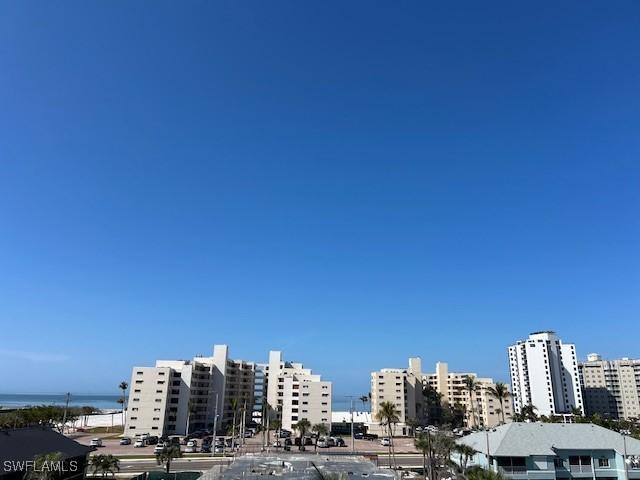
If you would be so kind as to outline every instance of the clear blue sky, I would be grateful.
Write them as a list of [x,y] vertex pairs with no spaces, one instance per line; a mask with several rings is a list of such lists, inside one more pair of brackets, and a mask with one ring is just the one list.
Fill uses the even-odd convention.
[[407,357],[420,355],[427,370],[439,359],[456,368],[508,380],[506,346],[534,330],[555,329],[565,341],[576,342],[580,358],[594,350],[608,357],[640,356],[638,337],[640,306],[640,2],[527,3],[518,2],[82,1],[19,1],[0,4],[0,367],[3,392],[113,392],[134,365],[151,365],[156,358],[185,358],[209,352],[214,343],[229,343],[233,357],[266,361],[268,349],[280,349],[333,380],[336,394],[365,393],[371,369],[405,365]]

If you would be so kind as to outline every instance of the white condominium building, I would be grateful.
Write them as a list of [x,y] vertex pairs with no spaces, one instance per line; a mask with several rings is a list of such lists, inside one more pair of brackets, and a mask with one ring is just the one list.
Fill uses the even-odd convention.
[[610,361],[604,360],[597,354],[589,354],[587,361],[579,364],[586,415],[598,414],[605,417],[620,419],[640,418],[640,360],[625,358]]
[[239,412],[245,408],[247,412],[246,419],[250,420],[253,407],[254,379],[255,363],[228,359],[228,347],[224,345],[215,345],[212,357],[196,357],[191,360],[157,360],[155,367],[134,367],[131,378],[125,429],[126,434],[148,433],[160,436],[164,435],[185,434],[196,430],[213,429],[216,410],[218,414],[217,431],[225,431],[233,419],[232,399],[236,400]]
[[515,412],[519,414],[524,406],[533,405],[538,414],[547,416],[554,415],[571,414],[574,408],[584,413],[584,409],[580,385],[575,345],[571,344],[563,344],[554,332],[549,331],[531,333],[528,339],[520,341],[508,348],[510,370]]
[[[396,433],[398,435],[411,435],[411,423],[423,424],[428,422],[426,389],[431,388],[441,394],[442,402],[452,406],[459,405],[466,411],[466,424],[472,426],[493,426],[501,423],[504,413],[504,421],[510,421],[512,415],[511,400],[507,399],[502,402],[492,396],[489,389],[496,385],[491,378],[480,378],[474,373],[459,373],[449,372],[447,363],[437,362],[435,373],[422,373],[421,358],[409,358],[409,365],[408,369],[387,368],[371,373],[371,410],[374,421],[369,430],[384,433],[375,422],[375,416],[383,402],[393,402],[400,413]],[[474,377],[479,387],[470,394],[464,383],[466,377]]]
[[292,430],[295,424],[302,419],[307,419],[312,425],[321,423],[330,428],[332,411],[332,382],[322,380],[320,375],[314,374],[299,363],[284,362],[281,351],[270,351],[268,364],[264,366],[264,388],[269,406],[276,411],[281,421],[282,428]]

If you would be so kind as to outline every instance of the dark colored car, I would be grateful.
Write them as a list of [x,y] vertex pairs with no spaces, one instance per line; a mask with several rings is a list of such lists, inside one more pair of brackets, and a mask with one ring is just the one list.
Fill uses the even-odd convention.
[[147,444],[150,445],[154,445],[158,443],[158,437],[156,436],[149,436],[147,439]]
[[212,444],[202,444],[200,451],[202,453],[211,453],[212,448],[211,445]]
[[354,435],[355,440],[356,439],[364,439],[364,433],[360,432],[356,433]]
[[378,435],[374,434],[367,433],[363,435],[363,438],[366,440],[374,440],[378,439]]

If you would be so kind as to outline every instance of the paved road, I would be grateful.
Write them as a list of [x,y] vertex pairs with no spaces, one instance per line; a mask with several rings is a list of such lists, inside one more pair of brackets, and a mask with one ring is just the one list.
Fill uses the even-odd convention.
[[[225,465],[230,462],[230,458],[212,457],[198,457],[196,458],[186,458],[174,459],[171,463],[171,471],[177,472],[180,471],[206,471],[217,465]],[[163,466],[158,464],[154,458],[134,459],[120,458],[120,474],[132,474],[146,471],[163,470]]]
[[[171,471],[206,471],[217,465],[226,465],[230,463],[231,458],[211,457],[195,457],[191,458],[183,458],[172,460]],[[121,474],[132,474],[145,471],[162,470],[163,466],[157,464],[154,458],[134,459],[128,459],[125,457],[120,459]],[[403,468],[414,468],[422,466],[422,456],[418,454],[400,454],[395,456],[397,465]],[[389,466],[389,460],[387,455],[379,455],[376,463],[380,466]],[[323,452],[319,452],[317,455],[332,455],[331,453]],[[308,454],[311,459],[317,454],[310,452]]]

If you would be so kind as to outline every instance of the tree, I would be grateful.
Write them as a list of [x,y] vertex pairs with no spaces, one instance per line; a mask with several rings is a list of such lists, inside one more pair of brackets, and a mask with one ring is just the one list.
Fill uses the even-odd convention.
[[414,445],[417,450],[422,453],[423,459],[423,470],[424,478],[432,478],[431,469],[431,461],[429,464],[429,468],[427,468],[427,458],[431,453],[431,442],[430,435],[428,433],[419,435],[414,441]]
[[82,424],[84,425],[82,426],[87,426],[88,422],[88,416],[92,414],[94,412],[94,408],[90,406],[82,406],[81,409],[83,420]]
[[479,389],[479,385],[477,381],[474,377],[470,376],[465,376],[463,380],[464,385],[469,395],[470,411],[471,409],[470,417],[473,423],[473,427],[477,426],[476,420],[474,400],[474,393]]
[[317,448],[318,440],[321,436],[326,435],[328,434],[328,430],[325,424],[321,423],[320,423],[313,425],[311,429],[316,435],[315,444],[315,449],[317,452]]
[[302,418],[293,426],[294,430],[299,431],[299,437],[300,441],[299,450],[304,451],[304,436],[311,427],[310,422],[306,418]]
[[34,466],[25,476],[25,480],[52,480],[58,476],[60,472],[60,469],[56,470],[54,467],[55,464],[58,464],[63,461],[63,454],[60,452],[52,452],[50,453],[38,455],[34,457]]
[[381,403],[379,409],[375,415],[376,420],[379,421],[382,426],[386,428],[389,434],[389,443],[388,447],[389,451],[389,462],[391,465],[391,460],[393,457],[393,463],[395,468],[395,455],[393,441],[394,426],[400,421],[399,417],[401,413],[393,402],[387,401]]
[[236,423],[238,410],[238,406],[239,406],[237,398],[232,398],[230,401],[230,405],[233,412],[232,429],[232,439],[235,438]]
[[467,445],[461,444],[457,444],[454,448],[456,452],[460,455],[460,467],[463,474],[466,474],[468,462],[475,454],[479,453],[472,447]]
[[418,425],[417,419],[413,418],[407,418],[405,422],[407,426],[411,429],[411,433],[414,438],[416,435],[416,428]]
[[504,410],[503,405],[504,401],[509,399],[510,395],[508,388],[504,383],[500,382],[496,382],[494,386],[488,388],[489,394],[498,400],[500,404],[500,412],[502,416],[502,422],[504,425],[505,421]]
[[368,395],[364,395],[359,398],[363,405],[363,411],[366,411],[366,404],[369,400],[369,396]]
[[100,472],[104,478],[108,473],[115,477],[115,473],[120,471],[119,462],[117,458],[110,454],[106,455],[101,454],[99,455],[95,455],[91,457],[89,466],[94,476]]
[[536,412],[537,408],[531,404],[521,407],[519,419],[522,421],[529,421],[534,422],[538,420],[538,416]]
[[170,468],[172,459],[177,458],[181,458],[182,454],[179,445],[172,445],[167,447],[166,447],[160,452],[156,456],[156,460],[158,465],[165,464],[166,473],[170,473]]
[[129,385],[126,381],[122,381],[119,386],[119,389],[122,390],[122,395],[121,400],[122,408],[122,420],[123,428],[124,428],[126,417],[125,419],[126,401],[126,391]]
[[491,470],[488,470],[478,466],[475,466],[468,469],[466,476],[467,480],[503,480],[506,478],[500,473],[498,473]]

